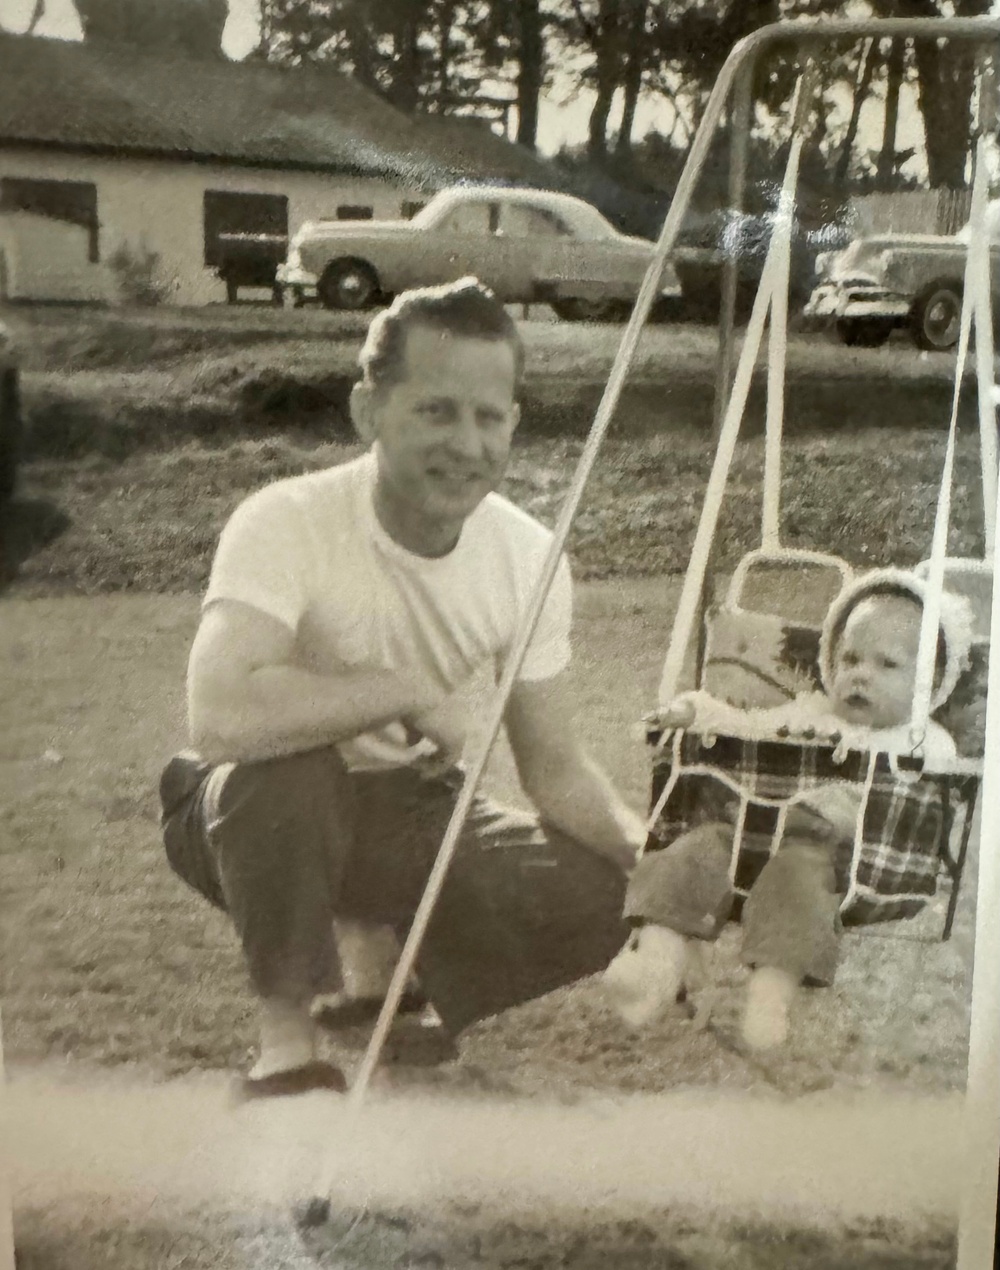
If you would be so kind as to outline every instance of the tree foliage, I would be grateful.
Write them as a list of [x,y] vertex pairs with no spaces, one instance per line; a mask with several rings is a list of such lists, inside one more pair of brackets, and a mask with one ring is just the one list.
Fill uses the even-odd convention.
[[[288,64],[328,60],[406,112],[485,113],[516,120],[516,140],[531,148],[537,141],[540,101],[549,88],[585,106],[588,116],[585,162],[619,174],[635,174],[636,160],[652,148],[635,146],[636,117],[642,99],[659,101],[666,122],[658,151],[661,169],[685,153],[713,83],[734,43],[761,26],[791,16],[827,17],[864,11],[879,17],[970,16],[990,12],[992,0],[852,0],[724,0],[382,0],[261,0],[261,41],[256,56]],[[898,147],[903,105],[913,103],[924,124],[927,180],[933,186],[962,186],[967,178],[976,54],[971,46],[925,40],[852,42],[825,51],[820,68],[821,86],[810,121],[810,143],[837,183],[895,188],[913,151]],[[228,0],[76,0],[86,38],[156,42],[197,54],[218,53]],[[756,136],[773,147],[781,140],[776,118],[786,111],[800,68],[788,49],[777,48],[758,62],[754,86]],[[871,145],[873,101],[883,120],[877,144]],[[33,20],[41,16],[45,0],[37,0]]]
[[228,14],[228,0],[170,0],[170,4],[153,4],[146,0],[75,0],[85,39],[106,42],[124,42],[148,47],[167,48],[186,56],[222,56],[221,41]]

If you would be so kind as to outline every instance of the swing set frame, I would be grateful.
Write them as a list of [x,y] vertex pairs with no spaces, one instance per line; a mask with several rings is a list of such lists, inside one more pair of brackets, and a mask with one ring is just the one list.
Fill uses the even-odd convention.
[[[730,205],[739,209],[745,189],[752,106],[752,84],[755,67],[764,55],[780,46],[807,58],[825,43],[873,39],[939,39],[981,46],[994,55],[1000,50],[1000,17],[785,21],[756,31],[733,47],[712,90],[628,322],[625,327],[599,406],[563,503],[550,548],[488,712],[488,724],[468,764],[464,784],[406,940],[369,1043],[349,1095],[349,1105],[357,1111],[362,1106],[432,916],[465,823],[502,726],[507,703],[551,587],[579,503],[614,414],[641,335],[659,291],[660,278],[674,248],[717,129],[731,104]],[[725,414],[732,408],[737,262],[727,259],[723,269],[715,405],[715,434],[721,439]],[[682,600],[673,639],[684,629],[702,631],[705,623],[694,621],[700,608],[703,616],[704,576],[698,586]],[[799,132],[811,98],[800,80],[795,125]],[[762,327],[770,304],[755,305],[746,337],[749,341],[755,321]],[[996,474],[984,464],[984,484],[994,495],[988,521],[996,505]],[[783,300],[777,298],[772,320],[784,320]],[[933,558],[928,586],[941,582]],[[325,1182],[317,1193],[323,1199],[330,1193]],[[992,534],[988,532],[988,556],[993,552]]]

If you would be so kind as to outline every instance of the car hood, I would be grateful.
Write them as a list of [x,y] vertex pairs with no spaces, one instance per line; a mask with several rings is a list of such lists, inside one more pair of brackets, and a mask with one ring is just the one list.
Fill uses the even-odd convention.
[[840,252],[831,253],[821,260],[820,274],[828,280],[837,281],[853,276],[876,277],[885,269],[887,260],[894,252],[904,252],[911,255],[962,247],[961,239],[955,236],[885,233],[856,239]]

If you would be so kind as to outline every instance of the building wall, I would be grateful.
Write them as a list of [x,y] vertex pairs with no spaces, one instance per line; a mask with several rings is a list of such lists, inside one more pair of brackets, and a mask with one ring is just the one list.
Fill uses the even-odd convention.
[[334,217],[339,204],[371,206],[376,219],[400,216],[404,202],[425,200],[428,195],[372,178],[242,168],[180,161],[135,159],[127,156],[96,157],[30,149],[0,149],[0,176],[93,182],[97,187],[100,257],[105,263],[120,245],[158,252],[160,276],[171,284],[170,304],[193,305],[225,300],[225,287],[213,270],[204,266],[203,196],[206,189],[286,195],[289,201],[289,231],[292,235],[304,221],[322,216]]

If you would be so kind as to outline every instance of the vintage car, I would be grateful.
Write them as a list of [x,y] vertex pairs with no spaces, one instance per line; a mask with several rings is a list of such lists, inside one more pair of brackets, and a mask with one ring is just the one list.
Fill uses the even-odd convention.
[[[714,323],[719,316],[723,267],[727,259],[736,263],[736,320],[741,323],[749,319],[775,223],[772,211],[753,213],[726,207],[696,218],[683,229],[671,258],[677,272],[683,294],[683,313],[686,318]],[[821,252],[848,245],[849,237],[839,222],[828,223],[818,228],[808,228],[797,218],[792,227],[789,296],[793,305],[802,305],[811,293],[815,279],[815,264]]]
[[[277,284],[294,304],[316,295],[325,307],[360,310],[411,287],[443,283],[473,274],[507,303],[547,303],[565,320],[617,319],[626,316],[654,252],[652,242],[620,233],[592,205],[573,196],[542,190],[479,186],[450,188],[439,193],[410,220],[322,220],[305,223],[291,240],[287,260],[277,271]],[[660,279],[661,299],[679,298],[680,286],[669,264]]]
[[[832,321],[845,344],[872,347],[884,344],[895,327],[908,327],[917,346],[927,350],[949,350],[958,341],[968,226],[955,235],[881,234],[858,237],[843,251],[818,258],[819,281],[805,307],[805,317],[823,322]],[[989,207],[992,286],[996,294],[1000,275],[1000,200]]]
[[0,321],[0,502],[9,497],[14,491],[23,441],[23,420],[21,408],[19,362],[13,340],[4,324]]

